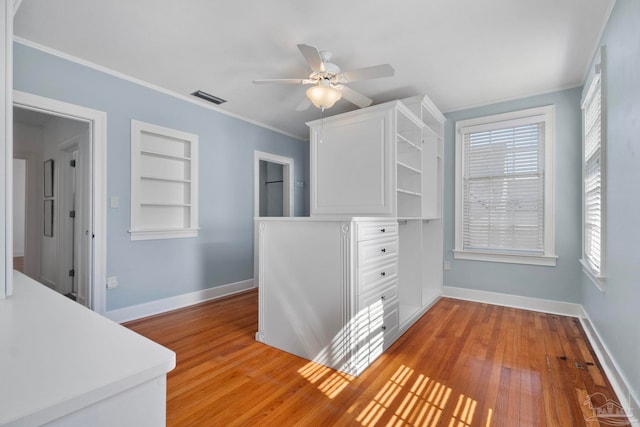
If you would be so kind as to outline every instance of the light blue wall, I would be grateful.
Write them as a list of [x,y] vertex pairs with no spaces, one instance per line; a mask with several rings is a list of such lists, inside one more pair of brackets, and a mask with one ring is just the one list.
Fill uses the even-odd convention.
[[582,274],[582,303],[589,316],[632,389],[630,394],[636,398],[636,405],[640,400],[640,205],[640,2],[636,0],[617,0],[616,4],[601,41],[605,48],[603,82],[606,92],[604,102],[607,120],[606,144],[606,232],[605,253],[607,258],[606,277],[606,293],[601,293],[586,275]]
[[[444,207],[444,259],[451,262],[451,271],[444,271],[444,285],[531,297],[570,302],[578,302],[580,298],[580,270],[577,261],[580,255],[581,235],[580,221],[581,215],[581,118],[580,105],[581,87],[567,90],[445,114],[448,119],[445,130]],[[559,257],[556,267],[535,266],[462,260],[453,260],[455,209],[454,205],[455,179],[455,121],[536,107],[555,104],[555,227],[556,231],[555,242],[556,253]]]
[[[14,47],[14,89],[107,112],[108,152],[107,194],[120,197],[120,207],[107,211],[107,276],[118,276],[119,287],[107,291],[107,309],[111,310],[253,278],[253,194],[254,149],[294,158],[295,180],[308,181],[309,144],[202,107],[151,89],[16,43]],[[143,121],[199,135],[200,229],[198,238],[139,241],[132,242],[127,231],[130,226],[130,125],[131,119]],[[295,188],[295,215],[308,215],[308,186]]]

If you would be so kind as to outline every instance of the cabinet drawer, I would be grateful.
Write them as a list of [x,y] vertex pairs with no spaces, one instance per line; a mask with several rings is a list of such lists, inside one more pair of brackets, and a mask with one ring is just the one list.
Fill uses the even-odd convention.
[[394,261],[383,265],[365,269],[361,269],[359,274],[358,293],[360,294],[381,285],[385,282],[396,281],[398,269],[398,264],[396,260]]
[[358,243],[358,258],[359,266],[369,265],[375,263],[380,263],[397,257],[398,253],[398,240],[396,236],[395,238],[381,240],[381,239],[370,240],[361,242]]
[[397,296],[397,282],[395,279],[393,282],[377,289],[375,289],[367,293],[360,295],[359,300],[359,311],[367,307],[375,305],[379,303],[382,305],[387,305],[394,300]]
[[396,303],[390,311],[385,311],[385,314],[382,327],[381,328],[384,332],[384,340],[383,349],[385,350],[393,344],[397,338],[399,327],[399,317],[398,306]]
[[364,222],[356,224],[357,236],[358,241],[370,240],[387,236],[397,236],[398,232],[398,223],[394,221],[390,222]]

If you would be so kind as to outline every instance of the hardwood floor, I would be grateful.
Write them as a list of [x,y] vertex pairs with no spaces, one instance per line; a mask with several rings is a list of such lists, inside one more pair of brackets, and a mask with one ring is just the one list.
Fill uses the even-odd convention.
[[168,375],[167,426],[294,426],[360,425],[365,426],[567,426],[607,426],[604,418],[588,420],[595,415],[587,403],[591,395],[593,408],[604,404],[607,398],[618,401],[590,347],[578,320],[573,318],[443,298],[357,379],[259,343],[254,339],[257,328],[257,291],[246,293],[131,322],[124,325],[177,352],[177,367]]
[[24,257],[13,257],[13,269],[22,272],[24,272]]

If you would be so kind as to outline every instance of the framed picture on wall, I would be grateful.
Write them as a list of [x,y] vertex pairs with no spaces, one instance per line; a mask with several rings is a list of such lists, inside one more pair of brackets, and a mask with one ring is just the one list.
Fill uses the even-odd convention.
[[54,159],[50,159],[44,162],[44,196],[45,198],[49,197],[53,197],[53,191],[54,169]]
[[54,208],[54,200],[49,199],[44,201],[44,235],[49,237],[53,237],[53,230]]

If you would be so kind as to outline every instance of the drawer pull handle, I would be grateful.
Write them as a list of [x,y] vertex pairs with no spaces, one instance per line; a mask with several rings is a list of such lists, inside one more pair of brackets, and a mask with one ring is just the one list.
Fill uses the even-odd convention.
[[383,227],[380,231],[383,233],[387,232],[386,231],[385,227],[384,229]]
[[380,273],[382,277],[383,276],[386,276],[386,271],[385,273],[384,271]]
[[382,253],[386,253],[386,248],[382,248],[381,251]]
[[386,330],[386,326],[384,325],[383,324],[381,328],[383,332],[384,331]]

